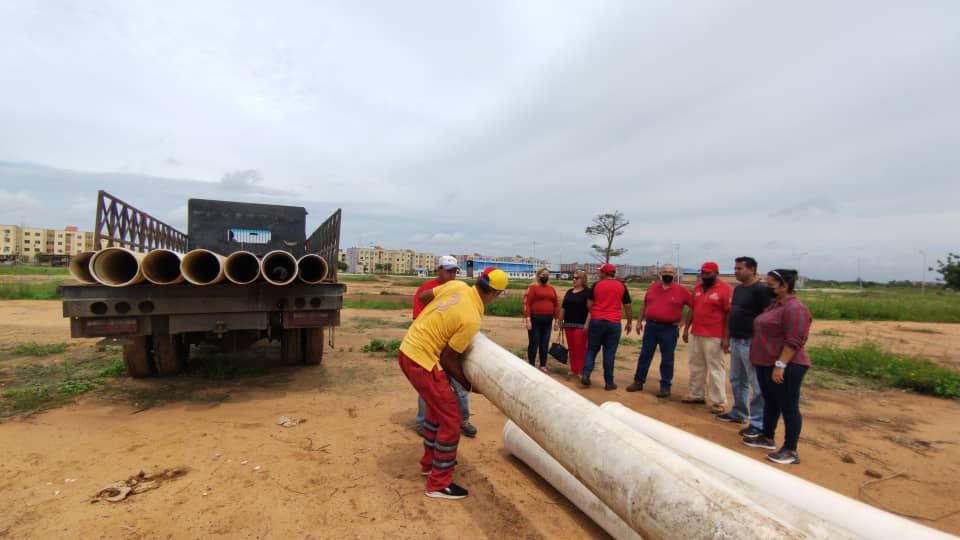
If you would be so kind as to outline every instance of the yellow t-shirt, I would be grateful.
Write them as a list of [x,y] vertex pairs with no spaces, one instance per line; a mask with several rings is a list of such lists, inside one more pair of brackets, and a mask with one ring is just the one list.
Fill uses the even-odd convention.
[[446,345],[458,353],[462,353],[479,330],[484,309],[484,304],[476,290],[462,281],[452,280],[433,289],[434,298],[422,311],[408,330],[400,346],[400,351],[426,370],[431,371],[435,368],[442,369],[439,363],[440,354]]

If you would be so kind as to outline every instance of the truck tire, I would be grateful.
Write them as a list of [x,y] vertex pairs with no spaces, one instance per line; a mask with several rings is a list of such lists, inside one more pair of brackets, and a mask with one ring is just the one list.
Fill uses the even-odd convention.
[[172,376],[178,374],[184,361],[182,354],[183,348],[180,342],[180,337],[176,335],[164,334],[155,334],[153,337],[153,357],[158,375],[162,377],[167,376]]
[[149,377],[154,375],[151,365],[151,358],[150,336],[132,336],[127,343],[123,345],[123,359],[126,370],[129,375],[136,378]]
[[282,331],[281,344],[281,363],[288,365],[299,365],[303,363],[303,332],[301,329],[285,329]]
[[303,329],[303,363],[307,365],[317,365],[321,363],[323,357],[324,341],[324,327],[308,328]]

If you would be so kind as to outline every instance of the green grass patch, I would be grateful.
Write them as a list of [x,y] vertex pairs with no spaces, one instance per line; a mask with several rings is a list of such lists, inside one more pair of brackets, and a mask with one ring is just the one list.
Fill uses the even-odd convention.
[[47,404],[51,400],[50,386],[37,384],[33,385],[5,389],[0,396],[2,398],[1,403],[5,413],[19,413],[37,410]]
[[411,309],[413,304],[405,302],[388,300],[372,299],[345,299],[343,302],[343,308],[362,309],[396,310]]
[[345,282],[378,282],[383,280],[379,277],[374,275],[369,275],[341,274],[337,274],[338,281]]
[[408,328],[410,322],[402,321],[398,322],[380,318],[364,317],[355,319],[356,328],[360,330],[366,330],[376,328]]
[[44,356],[63,353],[67,351],[67,343],[40,344],[32,342],[18,344],[12,351],[13,356]]
[[124,377],[127,375],[125,366],[123,360],[120,358],[115,358],[113,364],[101,370],[97,375],[102,378],[113,377]]
[[952,291],[934,290],[922,295],[919,291],[904,289],[888,288],[868,290],[861,293],[841,293],[801,292],[800,297],[804,304],[810,309],[814,319],[827,320],[852,320],[937,322],[956,323],[960,322],[960,294]]
[[65,267],[35,266],[28,265],[0,265],[0,275],[69,275],[69,269]]
[[0,282],[0,299],[9,300],[58,300],[60,297],[57,292],[57,287],[63,284],[63,281],[43,282],[21,282]]
[[839,373],[858,376],[879,381],[888,386],[911,390],[920,393],[946,398],[960,398],[960,371],[953,370],[924,359],[886,351],[874,342],[866,342],[857,347],[845,348],[828,346],[818,347],[810,347],[808,351],[815,367],[827,369]]
[[86,393],[96,388],[98,384],[97,380],[83,379],[69,379],[61,382],[57,387],[57,393],[62,396],[73,396]]
[[401,344],[401,340],[393,339],[395,340],[388,340],[372,339],[369,344],[362,347],[362,352],[369,353],[382,353],[391,354],[396,353],[399,349]]

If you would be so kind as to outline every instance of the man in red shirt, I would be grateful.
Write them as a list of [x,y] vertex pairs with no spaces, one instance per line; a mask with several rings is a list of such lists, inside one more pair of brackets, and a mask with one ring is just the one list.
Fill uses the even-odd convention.
[[[674,267],[668,264],[660,268],[660,280],[650,285],[644,297],[644,307],[637,325],[637,331],[643,330],[642,344],[633,383],[626,388],[628,392],[642,391],[657,345],[661,353],[660,372],[660,389],[656,397],[665,398],[670,395],[674,366],[674,354],[679,334],[679,327],[683,318],[683,306],[691,306],[692,296],[688,289],[675,281],[676,272]],[[646,328],[642,325],[646,319]]]
[[621,310],[625,311],[627,320],[625,333],[629,334],[632,328],[633,311],[629,291],[623,283],[615,279],[616,269],[614,265],[607,263],[599,267],[600,279],[593,287],[588,295],[587,306],[590,313],[590,321],[587,329],[588,343],[581,383],[585,387],[591,386],[590,375],[594,367],[596,357],[601,347],[603,348],[603,366],[605,385],[605,390],[613,390],[617,388],[613,378],[615,357],[621,335]]
[[[690,347],[688,352],[689,378],[688,394],[683,403],[705,403],[704,394],[705,382],[707,389],[707,396],[711,401],[711,413],[720,414],[725,410],[726,402],[725,386],[726,378],[724,351],[728,349],[728,327],[727,320],[732,300],[732,286],[718,279],[719,267],[715,262],[705,262],[701,268],[701,279],[694,289],[692,307],[687,316],[683,332],[683,342],[690,342]],[[693,341],[689,338],[692,325]]]
[[[456,258],[449,255],[438,257],[436,272],[437,277],[422,284],[414,294],[412,319],[416,319],[425,306],[420,297],[423,292],[437,287],[455,279],[460,268]],[[451,379],[451,383],[459,402],[462,420],[461,427],[461,433],[468,437],[475,437],[478,431],[469,421],[470,414],[469,407],[469,393],[458,384],[455,379]],[[419,397],[418,404],[418,412],[416,418],[417,432],[422,435],[426,405],[423,399]]]

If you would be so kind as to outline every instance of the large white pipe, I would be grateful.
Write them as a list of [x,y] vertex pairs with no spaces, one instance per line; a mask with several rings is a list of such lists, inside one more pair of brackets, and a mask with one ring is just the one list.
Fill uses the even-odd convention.
[[328,273],[328,266],[326,260],[318,254],[306,254],[297,261],[299,279],[305,283],[312,285],[318,284],[324,280]]
[[265,280],[274,285],[287,285],[296,280],[298,272],[297,260],[291,253],[281,250],[275,250],[266,254],[261,261],[261,272]]
[[226,278],[233,283],[240,285],[246,285],[255,282],[260,276],[260,261],[255,254],[248,251],[238,251],[230,254],[226,259],[224,265],[224,270]]
[[138,283],[144,280],[141,268],[141,261],[144,255],[121,247],[108,247],[98,251],[90,258],[89,267],[91,275],[101,284],[113,287],[124,287]]
[[215,284],[225,279],[224,268],[225,257],[206,249],[194,249],[182,257],[181,264],[181,272],[183,276],[189,283],[201,286]]
[[672,538],[804,538],[804,533],[783,523],[769,512],[707,475],[687,460],[665,449],[662,445],[615,419],[581,396],[524,362],[479,333],[465,353],[463,367],[474,388],[485,396],[640,535],[649,539]]
[[90,271],[90,261],[96,252],[92,251],[86,251],[71,257],[69,264],[69,273],[78,281],[89,284],[98,283]]
[[798,508],[859,537],[890,540],[915,539],[945,539],[954,537],[860,502],[820,486],[659,421],[638,413],[616,402],[606,402],[600,406],[603,411],[641,433],[647,435],[673,452],[683,456],[711,475],[731,483],[756,502],[793,525],[816,535],[821,525],[807,521],[805,516],[798,513]]
[[154,249],[147,253],[144,257],[141,265],[143,274],[146,280],[157,285],[169,285],[183,282],[184,278],[181,269],[181,258],[179,254],[173,251],[166,249]]
[[508,451],[528,465],[597,524],[613,537],[619,540],[625,539],[638,540],[643,538],[628,525],[605,504],[528,436],[514,423],[514,422],[507,420],[502,433],[504,446]]

